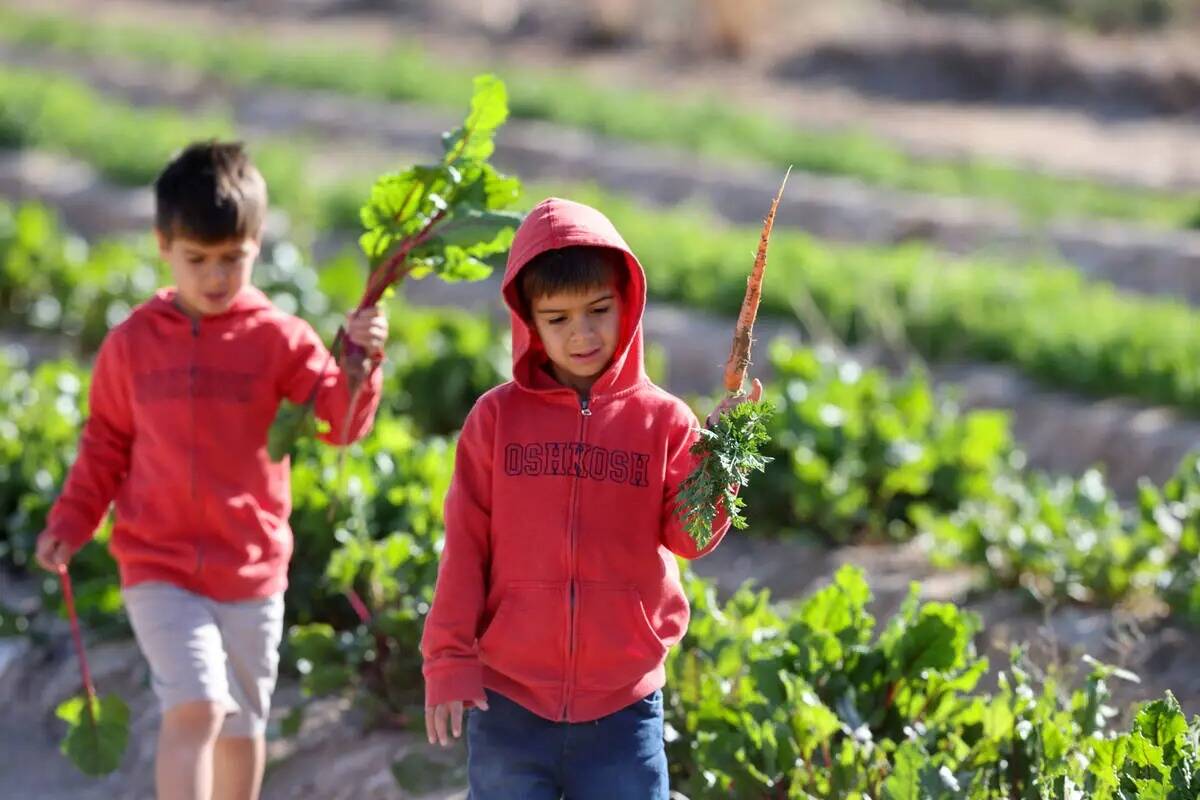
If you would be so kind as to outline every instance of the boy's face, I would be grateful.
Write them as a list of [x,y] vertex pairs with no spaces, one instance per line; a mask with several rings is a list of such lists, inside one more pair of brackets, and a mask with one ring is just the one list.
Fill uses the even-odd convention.
[[609,364],[616,350],[620,331],[621,299],[615,287],[611,286],[573,292],[563,292],[536,298],[530,303],[535,328],[552,363],[554,374],[561,383],[586,392]]
[[182,310],[193,318],[221,313],[229,308],[238,292],[250,283],[250,275],[261,246],[261,236],[230,239],[219,243],[205,243],[182,236],[167,237],[160,231],[156,231],[161,256],[169,265],[178,293],[178,302]]

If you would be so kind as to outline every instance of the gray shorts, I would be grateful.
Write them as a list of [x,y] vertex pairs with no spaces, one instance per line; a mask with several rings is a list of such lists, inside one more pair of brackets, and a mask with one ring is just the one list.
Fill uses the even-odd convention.
[[151,669],[153,688],[163,712],[186,702],[209,701],[225,706],[228,710],[220,735],[235,737],[261,736],[265,730],[277,676],[284,606],[282,593],[263,599],[226,603],[218,602],[167,583],[145,582],[121,591],[137,642]]

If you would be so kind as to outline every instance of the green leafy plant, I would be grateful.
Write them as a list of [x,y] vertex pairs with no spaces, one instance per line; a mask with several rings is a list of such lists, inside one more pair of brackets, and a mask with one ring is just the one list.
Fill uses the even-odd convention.
[[669,658],[666,727],[673,786],[687,796],[759,800],[763,798],[917,798],[921,800],[985,800],[1089,798],[1191,797],[1195,794],[1200,718],[1189,724],[1171,695],[1142,707],[1128,733],[1114,731],[1109,680],[1134,678],[1130,673],[1087,659],[1091,667],[1080,689],[1068,690],[1052,675],[1037,680],[1018,649],[991,694],[980,688],[989,663],[976,654],[972,641],[980,623],[974,616],[946,603],[919,603],[915,586],[899,612],[887,622],[879,622],[866,610],[872,596],[860,570],[846,566],[827,585],[782,614],[770,605],[768,595],[744,587],[721,605],[710,586],[692,576],[686,585],[694,613],[688,636]]
[[1049,477],[1033,472],[1001,471],[993,477],[992,492],[973,498],[949,513],[937,514],[926,509],[915,514],[918,526],[928,534],[934,559],[941,564],[980,564],[992,585],[1025,587],[1040,601],[1131,605],[1164,604],[1192,623],[1200,619],[1200,480],[1200,456],[1194,454],[1185,459],[1174,475],[1161,488],[1143,479],[1135,507],[1122,507],[1099,470],[1090,470],[1078,479]]
[[721,415],[714,426],[700,429],[700,439],[693,445],[691,453],[698,458],[698,465],[681,485],[677,501],[680,517],[684,520],[686,529],[701,549],[708,545],[719,507],[728,511],[732,525],[738,529],[745,529],[749,524],[741,511],[747,503],[734,488],[748,484],[752,471],[762,472],[772,459],[760,452],[769,440],[767,424],[774,412],[770,403],[744,403]]
[[1006,414],[995,411],[961,412],[945,394],[938,394],[923,371],[916,369],[897,377],[836,356],[828,349],[809,349],[778,341],[772,346],[770,361],[775,378],[766,397],[779,409],[770,422],[771,443],[764,450],[777,464],[743,493],[761,524],[752,526],[754,531],[773,536],[804,535],[827,542],[906,541],[916,534],[915,511],[920,508],[943,513],[956,510],[972,499],[990,496],[994,481],[1021,457],[1013,448]]
[[[68,154],[92,164],[105,178],[123,185],[143,186],[153,181],[166,162],[187,143],[203,137],[229,138],[234,135],[234,124],[226,113],[185,114],[169,108],[140,107],[102,94],[83,81],[68,76],[12,67],[0,67],[0,146],[11,148],[39,148]],[[257,143],[255,160],[281,204],[295,217],[310,220],[315,212],[312,188],[305,180],[307,151],[295,142],[278,139]],[[87,126],[76,124],[81,117],[90,120]]]
[[[358,309],[374,307],[390,288],[407,276],[419,278],[432,273],[446,281],[479,280],[491,273],[487,259],[506,252],[522,216],[507,209],[515,203],[520,189],[518,180],[501,175],[488,161],[494,150],[494,136],[507,117],[507,94],[503,83],[493,76],[478,76],[470,111],[462,127],[443,135],[444,156],[438,164],[417,166],[378,179],[360,213],[364,232],[359,241],[373,268]],[[302,420],[312,409],[317,387],[299,410],[283,403],[272,430],[270,456],[278,460],[291,451],[299,435],[308,430]],[[349,369],[355,398],[368,368],[360,348],[345,337],[345,329],[339,329],[330,352]]]
[[113,695],[98,697],[91,676],[78,618],[76,614],[71,581],[66,565],[61,564],[58,571],[83,683],[83,695],[64,702],[57,708],[57,715],[68,723],[68,730],[60,749],[86,775],[101,775],[114,771],[119,764],[128,740],[129,709],[120,698]]
[[127,707],[118,697],[110,695],[102,698],[92,697],[75,697],[63,702],[57,709],[57,716],[68,724],[68,731],[61,744],[61,751],[85,774],[92,776],[101,776],[112,772],[118,767],[127,744],[129,732],[129,712]]
[[[328,448],[305,454],[293,471],[297,513],[293,518],[297,533],[296,564],[323,565],[319,572],[309,568],[293,578],[294,591],[303,591],[307,602],[293,601],[292,616],[298,623],[290,629],[288,643],[289,660],[297,666],[306,698],[349,691],[374,724],[405,725],[421,702],[420,654],[415,646],[432,599],[443,532],[442,502],[453,468],[453,442],[434,437],[420,442],[404,424],[383,418],[373,438],[360,444],[347,479],[348,502],[340,503],[332,522],[328,517],[328,490],[322,479],[336,468]],[[304,711],[298,709],[291,724],[297,727]]]

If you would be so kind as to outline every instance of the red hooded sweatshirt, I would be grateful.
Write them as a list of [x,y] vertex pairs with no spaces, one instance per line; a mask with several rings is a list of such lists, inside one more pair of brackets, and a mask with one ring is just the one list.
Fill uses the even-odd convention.
[[[455,470],[446,501],[446,537],[432,609],[426,621],[422,644],[427,705],[481,699],[487,686],[550,721],[588,722],[621,709],[664,685],[666,653],[686,633],[689,611],[674,554],[693,559],[717,546],[729,525],[722,514],[710,545],[700,552],[673,512],[678,487],[696,463],[689,450],[698,437],[698,422],[685,403],[649,382],[643,367],[642,316],[645,304],[645,276],[640,264],[607,218],[591,207],[551,198],[535,207],[516,234],[503,283],[503,295],[512,312],[513,380],[484,394],[469,414],[458,442]],[[585,398],[554,381],[543,368],[548,358],[518,299],[517,278],[524,265],[542,252],[573,245],[602,246],[622,251],[627,269],[620,337],[612,362]]]
[[91,538],[114,498],[117,514],[110,545],[125,588],[146,581],[163,581],[222,602],[266,597],[285,589],[293,539],[288,522],[291,506],[288,458],[274,464],[266,453],[267,434],[282,398],[302,403],[320,380],[314,411],[333,429],[321,438],[334,443],[357,439],[369,431],[380,396],[381,372],[374,368],[345,431],[350,398],[347,380],[307,322],[274,307],[259,289],[246,287],[226,312],[193,321],[174,305],[174,290],[161,290],[109,333],[97,354],[89,397],[90,414],[83,431],[78,456],[49,517],[48,529],[76,550]]

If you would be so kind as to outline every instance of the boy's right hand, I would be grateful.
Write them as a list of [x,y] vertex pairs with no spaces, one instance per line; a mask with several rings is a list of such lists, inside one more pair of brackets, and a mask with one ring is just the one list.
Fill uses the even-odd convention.
[[[426,708],[425,716],[428,740],[430,744],[440,744],[444,747],[449,747],[452,742],[450,734],[455,738],[460,738],[462,731],[462,723],[465,705],[464,701],[454,701]],[[488,711],[488,705],[486,699],[474,700],[474,706],[482,711]]]
[[39,535],[36,542],[35,560],[44,569],[51,572],[57,572],[60,565],[65,565],[69,562],[71,555],[71,550],[68,544],[54,535],[48,530],[44,530]]

